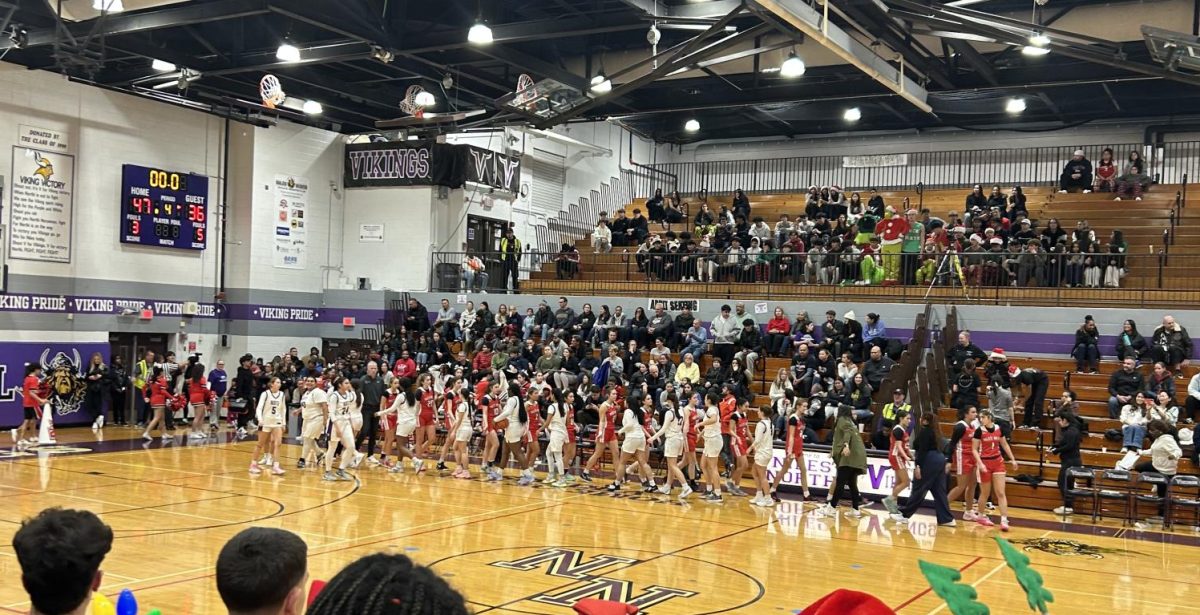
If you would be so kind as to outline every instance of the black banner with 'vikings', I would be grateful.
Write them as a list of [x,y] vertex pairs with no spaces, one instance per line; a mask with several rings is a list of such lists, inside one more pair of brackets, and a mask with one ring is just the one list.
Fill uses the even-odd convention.
[[521,157],[508,155],[472,146],[445,144],[421,141],[399,141],[348,145],[346,149],[344,169],[344,186],[349,188],[435,185],[458,189],[468,181],[516,193],[520,188]]

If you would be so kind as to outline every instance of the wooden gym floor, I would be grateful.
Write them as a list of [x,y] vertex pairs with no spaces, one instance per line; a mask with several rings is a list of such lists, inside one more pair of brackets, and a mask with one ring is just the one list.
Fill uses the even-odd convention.
[[[352,559],[381,550],[402,552],[435,569],[466,595],[477,613],[570,613],[562,604],[603,591],[651,602],[654,614],[747,613],[793,613],[838,586],[870,591],[901,613],[931,614],[946,610],[918,573],[918,558],[957,568],[996,614],[1027,613],[1023,595],[990,537],[999,532],[960,522],[958,528],[937,528],[930,515],[918,515],[907,529],[887,521],[878,504],[862,520],[818,518],[808,514],[816,505],[789,500],[772,510],[754,509],[740,498],[718,505],[627,493],[615,498],[597,487],[519,488],[512,479],[496,484],[437,477],[437,473],[394,475],[378,469],[360,469],[354,482],[323,483],[318,472],[295,470],[296,445],[285,448],[287,475],[251,477],[246,471],[253,442],[163,446],[157,441],[145,446],[132,430],[109,427],[102,443],[87,429],[60,430],[60,453],[0,458],[0,579],[0,612],[28,612],[10,539],[22,519],[50,506],[90,509],[115,529],[116,542],[104,565],[104,592],[114,597],[123,588],[133,588],[144,610],[156,607],[171,615],[223,613],[213,577],[216,554],[227,539],[248,525],[281,527],[301,535],[309,545],[311,578],[328,579]],[[1047,513],[1016,510],[1009,538],[1026,545],[1034,564],[1056,597],[1052,614],[1094,609],[1126,613],[1194,613],[1200,598],[1200,538],[1192,527],[1168,533],[1122,529],[1118,523],[1065,525]]]

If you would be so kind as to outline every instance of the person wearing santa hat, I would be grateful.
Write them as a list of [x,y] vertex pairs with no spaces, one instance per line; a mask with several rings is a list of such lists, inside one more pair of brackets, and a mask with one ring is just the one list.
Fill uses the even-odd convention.
[[1004,349],[1000,347],[994,347],[989,354],[987,362],[983,365],[984,376],[990,381],[1001,381],[1006,387],[1010,387],[1008,370],[1009,366],[1007,358]]
[[1020,368],[1012,364],[1008,369],[1008,374],[1014,387],[1029,386],[1029,394],[1022,405],[1024,413],[1021,429],[1038,429],[1041,425],[1046,396],[1049,386],[1049,376],[1044,371],[1037,368]]

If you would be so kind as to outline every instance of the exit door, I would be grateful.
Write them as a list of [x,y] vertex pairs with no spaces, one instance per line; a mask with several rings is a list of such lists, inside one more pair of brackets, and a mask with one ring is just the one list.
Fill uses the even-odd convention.
[[[110,351],[110,364],[114,357],[121,356],[127,371],[132,379],[134,372],[134,367],[145,355],[148,350],[155,353],[156,361],[160,361],[167,351],[168,335],[164,334],[138,333],[110,333],[109,337]],[[129,393],[126,397],[126,416],[133,417],[134,399],[135,395]]]
[[488,289],[498,289],[504,283],[501,276],[502,268],[499,257],[500,243],[508,223],[504,221],[469,215],[467,221],[467,232],[466,251],[472,253],[479,254],[484,261],[486,270],[489,274]]

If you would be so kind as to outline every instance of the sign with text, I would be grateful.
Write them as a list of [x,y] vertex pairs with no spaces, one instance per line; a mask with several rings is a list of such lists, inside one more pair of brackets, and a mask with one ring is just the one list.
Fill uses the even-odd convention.
[[[489,186],[516,194],[519,190],[521,167],[521,157],[501,153],[472,146],[469,146],[470,164],[467,168],[467,174],[466,181]],[[490,198],[486,198],[484,209],[490,209]]]
[[647,311],[652,312],[659,305],[663,305],[665,312],[676,313],[681,311],[685,308],[690,308],[694,314],[699,310],[699,301],[694,299],[649,298],[647,301]]
[[384,224],[360,224],[359,242],[384,242]]
[[[184,301],[165,301],[134,298],[123,299],[119,298],[9,293],[0,296],[0,312],[24,312],[78,314],[126,314],[133,315],[148,309],[149,313],[170,316],[184,316]],[[225,308],[222,304],[208,303],[199,303],[196,316],[211,318],[222,316]]]
[[[858,477],[859,493],[886,496],[891,496],[891,490],[896,482],[896,477],[886,457],[867,456],[867,470]],[[809,487],[832,490],[836,484],[837,466],[830,455],[826,452],[806,449],[803,454]],[[783,449],[777,448],[767,469],[768,479],[773,481],[776,473],[781,469],[786,454]],[[801,489],[801,478],[799,470],[794,465],[783,478],[781,483]],[[901,492],[901,496],[908,497],[910,488]],[[914,469],[910,463],[909,472],[911,477]],[[933,496],[929,495],[926,499],[931,500]]]
[[466,149],[461,146],[421,141],[398,141],[347,145],[344,166],[344,186],[348,188],[408,186],[443,186],[460,189],[467,177],[466,162]]
[[843,156],[843,168],[868,168],[881,167],[904,166],[908,166],[908,154],[879,154],[875,155],[863,155]]
[[62,263],[71,263],[74,176],[75,156],[42,150],[14,146],[12,160],[12,186],[8,246],[9,258]]
[[273,218],[274,236],[273,266],[277,268],[294,269],[305,269],[307,260],[307,229],[306,206],[309,184],[307,179],[285,175],[276,175],[274,179],[274,201],[276,205]]
[[43,389],[49,393],[49,402],[54,413],[53,420],[56,425],[85,424],[93,420],[83,407],[86,390],[86,383],[83,373],[84,367],[94,352],[99,352],[107,363],[109,345],[104,343],[0,342],[0,426],[11,427],[20,424],[23,418],[22,388],[25,366],[32,363],[40,364],[43,368]]
[[69,151],[69,139],[66,130],[44,128],[25,125],[19,125],[18,138],[18,145],[27,148],[60,153],[65,153]]

